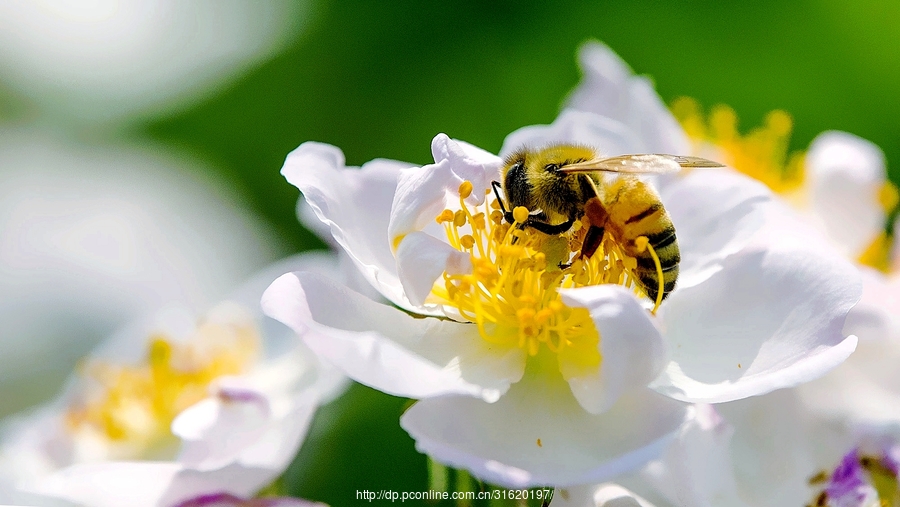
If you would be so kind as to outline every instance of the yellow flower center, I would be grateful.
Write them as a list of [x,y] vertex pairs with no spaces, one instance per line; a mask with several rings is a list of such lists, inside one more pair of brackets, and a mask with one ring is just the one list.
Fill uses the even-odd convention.
[[563,302],[558,289],[610,283],[632,288],[639,296],[646,297],[633,271],[637,266],[636,259],[627,255],[610,236],[606,235],[596,253],[588,259],[575,259],[568,268],[564,266],[580,248],[587,229],[577,220],[569,234],[550,236],[520,225],[528,219],[528,210],[522,206],[513,210],[515,225],[505,222],[498,200],[487,198],[482,209],[471,207],[463,200],[473,192],[471,182],[464,182],[460,187],[460,210],[446,209],[435,218],[437,222],[444,225],[448,242],[458,250],[469,254],[472,270],[468,273],[444,273],[431,291],[440,304],[455,308],[461,316],[476,324],[483,339],[490,343],[508,347],[519,347],[535,357],[544,347],[557,354],[560,362],[572,376],[596,369],[602,361],[598,346],[600,337],[587,309],[570,307]]
[[[697,144],[710,143],[722,151],[723,162],[737,170],[763,183],[790,202],[801,205],[805,202],[800,190],[804,180],[804,154],[798,151],[789,153],[789,142],[792,129],[792,119],[786,112],[778,110],[771,111],[766,117],[764,125],[752,130],[749,134],[741,135],[737,128],[737,116],[733,109],[724,105],[715,106],[705,119],[697,101],[686,96],[674,100],[671,110],[691,139]],[[874,197],[889,215],[884,232],[877,235],[857,259],[862,264],[887,272],[891,272],[893,239],[893,225],[900,208],[900,195],[896,186],[890,182],[885,182]]]
[[690,137],[697,143],[710,143],[720,149],[724,159],[720,161],[751,177],[760,181],[777,193],[786,194],[797,190],[803,182],[804,176],[803,162],[804,156],[802,152],[789,152],[789,143],[792,130],[792,119],[786,112],[779,110],[771,111],[766,117],[764,125],[756,128],[745,135],[739,133],[737,115],[733,109],[724,105],[715,106],[705,119],[697,101],[683,96],[672,103],[672,111]]
[[187,342],[177,343],[162,335],[150,336],[145,358],[140,364],[130,365],[112,364],[102,361],[93,361],[81,366],[81,379],[84,388],[65,414],[66,427],[74,437],[102,443],[108,454],[107,458],[129,459],[157,457],[167,452],[176,441],[170,430],[171,423],[179,413],[207,396],[210,383],[220,376],[241,374],[254,362],[260,345],[260,338],[252,319],[238,324],[209,322],[201,324]]

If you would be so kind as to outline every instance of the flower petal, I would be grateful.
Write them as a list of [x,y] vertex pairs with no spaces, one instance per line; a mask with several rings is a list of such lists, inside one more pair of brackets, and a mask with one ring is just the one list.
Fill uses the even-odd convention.
[[736,507],[746,505],[739,497],[730,454],[730,443],[734,430],[710,405],[697,405],[692,407],[690,421],[681,428],[677,437],[669,447],[661,460],[653,462],[642,471],[642,475],[674,504],[707,507],[726,505]]
[[291,273],[276,279],[263,296],[263,308],[267,314],[294,329],[314,352],[345,371],[351,378],[390,394],[415,398],[454,393],[476,396],[488,401],[494,401],[521,377],[524,367],[524,353],[520,348],[500,349],[481,339],[474,325],[431,318],[414,318],[401,311],[372,301],[319,275],[311,273]]
[[224,493],[245,498],[252,496],[262,486],[274,478],[271,470],[249,468],[233,465],[213,471],[200,471],[188,469],[175,462],[112,462],[76,464],[50,475],[35,487],[38,492],[66,499],[73,502],[94,507],[120,507],[124,505],[136,507],[153,507],[175,505],[181,502],[213,493]]
[[565,486],[601,481],[637,467],[659,455],[684,418],[684,406],[647,390],[632,391],[625,395],[607,412],[597,415],[588,414],[572,396],[568,385],[558,373],[554,375],[527,375],[496,403],[490,404],[471,397],[445,396],[420,400],[403,415],[400,425],[415,439],[418,450],[454,467],[467,469],[484,481],[511,488],[538,486]]
[[765,186],[756,181],[729,170],[696,170],[671,178],[660,179],[660,197],[676,228],[681,258],[678,289],[697,285],[722,268],[722,261],[745,246],[764,222],[763,205],[771,199],[771,194]]
[[856,351],[842,364],[820,379],[796,387],[797,394],[809,411],[829,420],[841,422],[849,427],[888,428],[895,426],[900,419],[900,378],[897,374],[897,366],[900,362],[900,336],[887,334],[870,336],[860,337]]
[[287,180],[301,190],[307,202],[321,222],[327,224],[336,242],[340,244],[367,280],[392,302],[404,308],[413,308],[405,296],[397,274],[396,264],[387,236],[389,216],[399,172],[411,164],[386,160],[373,160],[359,169],[345,167],[343,154],[336,147],[308,141],[289,154],[281,171]]
[[805,505],[813,499],[816,490],[810,487],[808,479],[821,470],[830,469],[847,449],[845,440],[834,433],[825,431],[820,425],[815,425],[793,389],[784,389],[767,394],[717,406],[717,410],[735,429],[731,442],[732,466],[741,495],[751,505],[765,507],[780,507],[788,505]]
[[584,409],[593,414],[599,414],[609,409],[626,391],[645,388],[662,370],[666,363],[666,344],[650,318],[648,313],[628,290],[617,285],[605,284],[596,286],[560,291],[563,301],[570,306],[587,308],[600,334],[600,349],[602,361],[596,372],[588,375],[566,375],[565,366],[561,364],[561,369],[568,382],[575,397]]
[[555,507],[655,507],[652,503],[623,487],[613,483],[605,483],[597,485],[588,485],[558,490],[554,493],[551,505]]
[[419,306],[423,306],[431,292],[435,282],[445,271],[449,274],[472,273],[472,265],[469,254],[453,248],[449,244],[423,232],[413,232],[406,236],[397,250],[396,256],[400,279],[407,296],[412,304]]
[[874,342],[887,340],[896,342],[900,341],[900,276],[886,277],[883,273],[864,266],[859,266],[860,273],[863,281],[863,289],[860,301],[850,312],[845,323],[844,333],[858,336],[861,342],[869,340]]
[[567,100],[567,107],[595,113],[623,123],[635,134],[640,143],[632,153],[661,153],[686,154],[690,152],[690,145],[687,137],[674,117],[656,93],[650,80],[642,76],[635,76],[630,67],[614,52],[607,46],[597,41],[590,41],[582,46],[579,59],[585,77]]
[[606,155],[616,155],[641,152],[642,143],[638,137],[623,124],[615,120],[589,112],[566,109],[549,125],[536,125],[523,127],[509,134],[505,139],[500,154],[506,156],[524,147],[537,148],[558,143],[587,145],[596,148]]
[[273,479],[288,465],[295,455],[307,431],[318,402],[317,393],[307,390],[293,397],[288,408],[273,407],[269,399],[262,393],[242,385],[241,379],[224,379],[217,388],[216,396],[208,398],[182,412],[172,423],[172,433],[182,438],[182,447],[177,461],[192,469],[201,470],[214,470],[235,463],[251,468],[271,469]]
[[722,270],[700,285],[674,291],[660,313],[672,357],[666,371],[651,385],[658,391],[679,400],[714,403],[734,400],[792,386],[818,377],[842,362],[856,347],[856,336],[844,337],[841,332],[847,313],[859,298],[861,287],[856,269],[843,259],[824,253],[798,235],[793,246],[786,237],[768,250],[747,249],[726,259]]
[[817,220],[837,247],[842,249],[848,257],[857,257],[884,227],[885,212],[877,197],[886,180],[885,158],[881,150],[871,142],[845,132],[830,131],[821,134],[814,139],[806,156],[806,166],[812,210]]
[[[475,189],[466,201],[475,206],[484,201],[484,190],[490,188],[491,181],[499,178],[501,159],[469,144],[452,140],[444,134],[439,134],[431,141],[435,163],[420,167],[409,168],[400,172],[396,193],[392,206],[388,234],[391,244],[396,248],[407,234],[416,231],[420,231],[433,224],[435,218],[445,208],[459,209],[459,185],[465,181],[470,181]],[[443,237],[442,229],[437,229],[441,233],[435,237]]]
[[297,498],[287,497],[267,497],[249,499],[249,500],[226,493],[215,493],[203,495],[183,501],[173,507],[327,507],[327,505],[318,502],[314,502]]
[[[81,505],[89,505],[93,507],[119,507],[125,505],[136,507],[157,507],[169,486],[175,479],[182,468],[179,464],[172,462],[167,463],[153,462],[104,462],[77,464],[54,473],[43,480],[35,488],[37,492],[65,499]],[[194,491],[195,496],[203,491]]]

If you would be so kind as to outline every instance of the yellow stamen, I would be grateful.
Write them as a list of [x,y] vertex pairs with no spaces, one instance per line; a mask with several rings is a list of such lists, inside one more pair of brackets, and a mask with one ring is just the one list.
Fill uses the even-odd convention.
[[513,216],[516,222],[520,224],[524,224],[527,220],[529,216],[529,212],[528,209],[522,206],[519,206],[513,209]]
[[885,231],[881,231],[867,247],[859,257],[858,260],[861,264],[877,269],[885,273],[891,273],[891,256],[893,245],[893,235],[888,235]]
[[698,103],[693,99],[683,97],[675,100],[672,105],[672,111],[690,137],[698,144],[710,143],[722,151],[723,162],[739,171],[764,183],[776,192],[784,194],[797,190],[802,184],[804,176],[802,151],[789,153],[789,142],[793,124],[790,115],[780,110],[772,111],[767,115],[763,126],[755,128],[745,135],[741,135],[738,129],[738,119],[734,110],[727,106],[719,105],[714,107],[706,121]]
[[[433,300],[456,310],[458,314],[474,323],[483,339],[492,344],[523,349],[530,358],[546,350],[557,355],[566,377],[592,372],[600,365],[599,334],[587,309],[570,307],[563,302],[557,289],[609,283],[624,285],[640,296],[646,296],[633,272],[638,264],[609,234],[603,239],[595,254],[590,259],[576,258],[586,229],[578,226],[568,235],[548,236],[528,227],[519,227],[529,219],[529,209],[517,206],[512,212],[516,225],[507,224],[496,200],[488,199],[480,209],[471,207],[463,199],[473,191],[465,184],[460,186],[459,211],[444,210],[436,221],[444,224],[449,244],[470,255],[472,272],[459,274],[444,273],[432,289]],[[661,303],[658,296],[654,311]],[[559,267],[571,263],[566,269]]]
[[473,189],[473,184],[469,181],[465,181],[461,183],[458,189],[458,192],[461,198],[464,199],[468,198],[471,194]]
[[145,361],[136,365],[118,365],[95,360],[83,367],[84,391],[79,399],[71,405],[65,416],[67,430],[77,435],[87,435],[107,442],[113,457],[124,459],[136,459],[173,444],[174,438],[169,429],[176,415],[207,396],[210,383],[218,377],[243,373],[254,362],[260,339],[252,320],[238,324],[204,323],[198,327],[195,335],[187,343],[179,344],[162,335],[152,336],[149,341]]
[[900,203],[900,194],[896,185],[889,181],[885,181],[879,190],[878,197],[878,201],[886,212],[890,213],[897,209],[898,203]]

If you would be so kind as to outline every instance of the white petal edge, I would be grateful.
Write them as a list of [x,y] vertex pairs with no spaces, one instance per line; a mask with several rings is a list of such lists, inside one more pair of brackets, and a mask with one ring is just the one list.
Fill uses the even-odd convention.
[[714,507],[723,506],[736,507],[748,505],[739,497],[730,448],[730,444],[734,429],[709,405],[696,405],[691,408],[690,421],[680,429],[678,436],[667,449],[662,459],[652,462],[640,474],[674,505],[689,505],[695,507]]
[[423,232],[414,232],[405,236],[396,252],[397,264],[400,280],[411,303],[418,306],[423,306],[430,295],[435,282],[444,272],[451,274],[472,273],[472,265],[469,254],[453,248],[449,244]]
[[344,250],[368,282],[386,298],[402,308],[417,309],[406,298],[397,274],[396,264],[387,235],[391,207],[400,171],[409,168],[411,164],[387,160],[374,160],[357,169],[345,167],[343,153],[335,146],[307,141],[288,155],[281,172],[287,180],[301,191],[309,206],[321,222],[328,226],[334,239]]
[[659,180],[660,196],[676,229],[681,258],[678,288],[692,287],[699,284],[721,269],[723,260],[746,246],[765,221],[765,207],[771,200],[771,193],[763,184],[728,169],[716,170],[699,169]]
[[626,391],[644,388],[661,372],[667,361],[666,343],[650,318],[648,312],[627,289],[615,285],[605,284],[577,289],[559,290],[563,300],[570,307],[583,307],[588,309],[600,335],[599,347],[602,359],[598,371],[589,375],[576,376],[566,375],[564,364],[560,365],[574,395],[583,408],[590,413],[599,414],[609,409]]
[[690,144],[682,128],[654,90],[652,82],[646,77],[636,76],[626,62],[607,46],[597,41],[589,41],[582,46],[579,52],[579,60],[584,76],[581,82],[566,101],[566,107],[592,112],[621,122],[638,135],[641,141],[638,152],[685,154],[690,153]]
[[884,227],[885,211],[878,199],[879,192],[886,181],[885,155],[875,144],[847,132],[829,131],[821,134],[814,139],[805,158],[810,202],[814,218],[825,231],[835,246],[843,250],[848,257],[857,257]]
[[182,446],[177,461],[192,469],[199,470],[214,470],[235,463],[250,468],[271,469],[274,478],[286,467],[294,457],[306,434],[319,401],[316,393],[309,390],[296,394],[289,402],[288,407],[276,407],[264,394],[243,386],[237,378],[229,385],[220,385],[216,390],[216,396],[208,398],[182,412],[172,423],[172,433],[182,438]]
[[267,314],[292,328],[316,354],[333,364],[357,381],[393,395],[418,398],[454,393],[478,397],[493,402],[522,376],[524,369],[524,354],[520,348],[502,349],[492,346],[482,339],[474,325],[433,318],[415,318],[399,310],[377,303],[314,273],[289,273],[276,280],[263,295],[262,306]]
[[491,181],[499,178],[501,159],[469,144],[455,141],[440,133],[431,141],[435,163],[420,167],[414,167],[400,171],[396,192],[391,209],[388,237],[392,245],[396,247],[403,238],[411,232],[424,230],[446,208],[459,209],[459,186],[465,181],[471,182],[474,190],[466,200],[469,205],[478,205],[484,202],[484,190],[490,188]]
[[555,490],[550,506],[555,507],[656,507],[652,503],[616,483],[603,483],[598,485],[587,485]]
[[161,505],[175,505],[186,500],[207,494],[226,493],[245,498],[252,496],[261,487],[274,478],[270,470],[247,468],[235,465],[208,472],[188,469],[175,462],[112,462],[77,464],[56,472],[35,486],[36,492],[63,498],[76,503],[93,507],[157,507]]
[[420,400],[402,415],[401,425],[415,440],[419,451],[453,467],[466,469],[484,481],[511,488],[542,486],[562,487],[605,480],[638,467],[659,456],[677,428],[681,425],[685,415],[683,405],[646,390],[631,391],[608,411],[599,415],[588,414],[577,402],[558,373],[555,378],[548,375],[526,376],[495,404],[488,404],[478,399],[458,396],[445,396]]
[[589,112],[572,109],[564,109],[551,125],[536,125],[523,127],[506,136],[500,154],[506,156],[524,147],[534,149],[554,144],[581,144],[593,147],[605,155],[616,155],[640,152],[642,143],[638,137],[621,122]]
[[720,403],[762,394],[818,378],[845,360],[856,349],[856,336],[843,337],[842,330],[846,316],[860,296],[861,284],[856,270],[843,259],[821,252],[810,245],[790,245],[785,242],[768,250],[747,249],[726,259],[724,268],[702,284],[673,292],[659,314],[671,354],[671,362],[651,386],[659,392],[683,401],[706,403]]

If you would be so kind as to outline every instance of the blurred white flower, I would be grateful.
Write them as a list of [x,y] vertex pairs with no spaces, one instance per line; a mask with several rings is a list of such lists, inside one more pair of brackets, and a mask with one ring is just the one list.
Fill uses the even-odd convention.
[[3,81],[51,114],[62,114],[78,121],[100,122],[120,121],[134,115],[170,112],[201,93],[208,93],[244,70],[270,57],[303,27],[308,9],[306,1],[269,0],[249,3],[237,1],[207,0],[184,2],[176,0],[11,0],[0,3],[0,71]]
[[234,302],[220,303],[197,322],[188,309],[172,307],[119,333],[83,361],[63,394],[55,402],[6,421],[0,442],[0,501],[38,501],[43,495],[97,507],[128,505],[162,507],[205,505],[237,505],[277,478],[294,458],[317,406],[338,394],[347,384],[336,370],[321,363],[288,328],[258,313],[258,296],[278,270],[303,268],[340,278],[335,258],[327,254],[307,254],[278,263],[234,294]]
[[[656,392],[680,400],[721,402],[760,394],[815,378],[847,358],[857,339],[839,334],[846,314],[859,295],[854,269],[800,241],[775,242],[747,250],[768,193],[760,184],[726,171],[700,171],[657,182],[661,198],[678,229],[682,271],[678,287],[652,317],[640,289],[604,278],[613,264],[592,265],[592,281],[569,273],[548,279],[542,246],[526,238],[515,244],[487,199],[491,181],[500,179],[501,158],[441,134],[431,143],[435,164],[419,167],[378,159],[358,169],[345,167],[342,152],[331,146],[307,142],[289,155],[282,174],[302,191],[311,208],[371,284],[398,310],[312,273],[291,273],[277,279],[262,298],[265,312],[294,328],[311,348],[356,380],[391,394],[420,399],[402,416],[401,425],[416,439],[419,450],[488,481],[512,487],[579,484],[608,478],[653,459],[683,420],[684,408]],[[635,152],[642,137],[617,120],[572,111],[564,113],[553,125],[524,128],[508,137],[503,151],[561,141],[593,145],[610,154]]]
[[0,287],[0,319],[5,323],[0,332],[0,388],[5,394],[0,409],[4,413],[37,397],[49,395],[77,358],[88,351],[98,338],[138,316],[170,302],[179,302],[196,309],[207,307],[247,276],[278,256],[278,241],[238,198],[221,185],[201,177],[204,168],[194,161],[160,154],[158,149],[108,145],[83,145],[33,131],[0,130]]

